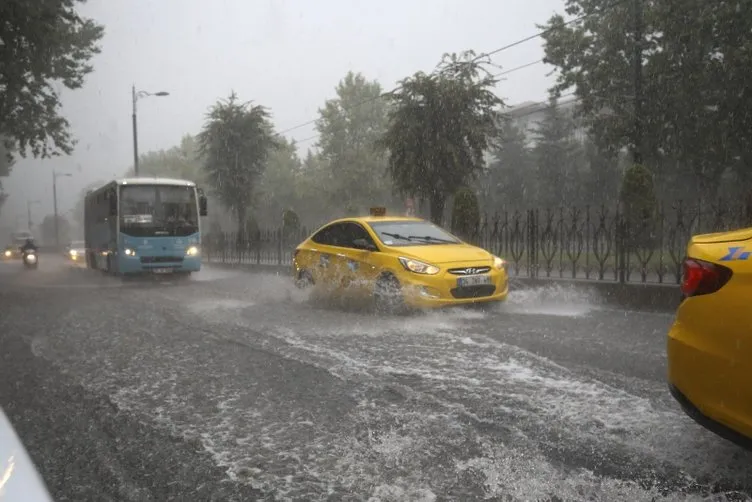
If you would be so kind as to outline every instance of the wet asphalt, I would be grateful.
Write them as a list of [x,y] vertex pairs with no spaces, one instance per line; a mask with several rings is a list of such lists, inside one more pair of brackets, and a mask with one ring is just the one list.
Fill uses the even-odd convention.
[[286,277],[209,266],[188,280],[123,280],[76,267],[55,256],[43,255],[39,270],[26,272],[18,262],[0,264],[0,404],[11,419],[56,500],[84,501],[243,500],[625,500],[745,500],[752,489],[752,455],[700,428],[685,416],[667,393],[665,382],[665,336],[672,314],[621,311],[572,289],[557,286],[513,292],[506,304],[486,309],[461,309],[404,317],[382,318],[350,306],[332,305],[295,290]]

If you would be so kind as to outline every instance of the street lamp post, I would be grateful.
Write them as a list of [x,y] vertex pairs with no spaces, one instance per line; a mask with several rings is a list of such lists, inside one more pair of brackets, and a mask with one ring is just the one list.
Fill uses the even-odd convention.
[[134,169],[135,176],[139,176],[138,142],[137,125],[137,102],[139,98],[150,96],[156,96],[161,97],[170,95],[168,92],[162,91],[154,93],[150,93],[145,91],[136,91],[135,85],[132,86],[132,117],[133,139]]
[[28,231],[31,232],[32,230],[31,205],[34,203],[40,203],[40,201],[38,200],[28,200],[27,198],[27,217]]
[[58,211],[57,207],[56,184],[56,179],[59,177],[69,177],[73,176],[69,173],[58,173],[53,170],[53,203],[54,215],[55,237],[56,249],[59,249],[60,246],[59,241],[59,230]]

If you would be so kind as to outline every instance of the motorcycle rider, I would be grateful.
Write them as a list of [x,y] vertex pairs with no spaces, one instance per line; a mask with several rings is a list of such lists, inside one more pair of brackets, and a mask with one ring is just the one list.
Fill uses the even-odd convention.
[[36,253],[38,249],[34,242],[35,241],[31,238],[27,238],[24,244],[20,249],[22,255],[25,255],[27,252],[32,251]]

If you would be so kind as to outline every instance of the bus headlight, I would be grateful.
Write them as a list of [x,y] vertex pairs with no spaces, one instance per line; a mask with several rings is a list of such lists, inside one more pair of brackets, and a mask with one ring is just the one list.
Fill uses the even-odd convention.
[[135,250],[129,248],[125,248],[124,250],[124,254],[127,256],[135,256],[136,253]]
[[186,253],[187,256],[197,256],[199,253],[198,247],[196,246],[191,246],[187,248]]

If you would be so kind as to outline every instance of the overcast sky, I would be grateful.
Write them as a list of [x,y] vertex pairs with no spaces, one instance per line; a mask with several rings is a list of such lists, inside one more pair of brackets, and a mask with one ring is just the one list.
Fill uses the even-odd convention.
[[[177,144],[183,134],[199,132],[208,106],[235,89],[240,98],[270,107],[277,130],[284,130],[316,118],[318,108],[334,94],[334,86],[350,70],[378,79],[386,89],[393,87],[396,81],[419,70],[431,71],[443,53],[470,49],[486,53],[537,32],[536,23],[544,23],[555,11],[563,11],[563,0],[355,0],[89,0],[81,12],[106,26],[101,54],[92,61],[94,68],[83,89],[63,93],[63,114],[69,119],[78,144],[73,156],[49,160],[18,161],[10,177],[1,180],[10,197],[0,212],[0,225],[13,224],[18,214],[25,223],[26,200],[41,200],[32,206],[35,223],[52,212],[52,170],[73,173],[72,177],[58,178],[58,208],[61,213],[71,210],[82,188],[92,182],[121,175],[132,164],[131,85],[150,92],[169,91],[169,97],[149,97],[138,102],[139,152],[169,148]],[[508,75],[497,90],[507,104],[544,100],[552,79],[549,66],[538,64]],[[543,55],[540,38],[498,53],[492,60],[506,70],[540,59]],[[293,130],[287,135],[300,141],[316,134],[312,125]],[[301,145],[301,149],[315,146],[315,138]]]

